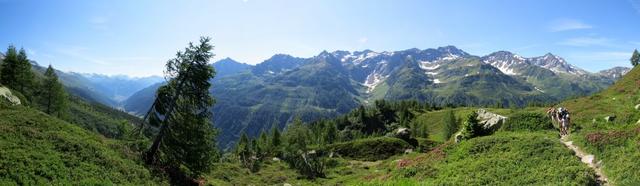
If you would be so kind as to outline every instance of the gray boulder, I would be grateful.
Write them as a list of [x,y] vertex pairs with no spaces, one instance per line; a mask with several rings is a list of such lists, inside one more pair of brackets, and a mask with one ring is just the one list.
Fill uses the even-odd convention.
[[15,105],[20,105],[21,103],[20,99],[16,96],[12,94],[12,93],[8,88],[0,86],[0,99],[4,99],[8,101],[10,104]]
[[480,109],[476,111],[478,115],[477,119],[479,120],[479,124],[481,124],[484,129],[490,131],[494,131],[499,128],[500,128],[507,118],[507,117],[503,116],[493,113],[487,111],[483,109]]
[[409,129],[407,128],[402,127],[397,129],[393,132],[393,137],[399,138],[400,139],[407,140],[411,138],[411,133]]

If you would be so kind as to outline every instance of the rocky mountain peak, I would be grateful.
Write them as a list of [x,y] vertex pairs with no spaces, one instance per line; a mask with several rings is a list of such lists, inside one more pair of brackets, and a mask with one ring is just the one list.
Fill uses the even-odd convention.
[[551,53],[548,53],[543,56],[531,58],[530,60],[531,64],[533,64],[550,70],[556,73],[563,73],[575,75],[580,75],[589,74],[586,71],[579,68],[568,63],[562,58]]
[[450,55],[461,56],[468,56],[469,54],[462,50],[457,48],[457,47],[451,45],[447,45],[449,46],[439,47],[435,50],[437,50],[441,52],[446,53]]
[[631,70],[631,68],[625,67],[612,67],[614,68],[599,71],[597,74],[601,76],[608,77],[608,78],[617,79],[621,77],[627,73]]

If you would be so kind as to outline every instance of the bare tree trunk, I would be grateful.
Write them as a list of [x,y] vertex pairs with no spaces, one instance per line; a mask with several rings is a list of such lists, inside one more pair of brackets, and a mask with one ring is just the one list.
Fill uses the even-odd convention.
[[157,158],[156,155],[163,137],[165,134],[166,129],[167,131],[167,124],[163,124],[165,125],[162,125],[158,135],[154,140],[154,141],[151,147],[145,153],[145,163],[149,165],[154,164],[157,162]]
[[[176,104],[177,98],[178,100],[181,93],[182,88],[184,84],[184,79],[183,81],[179,81],[178,85],[176,86],[175,93],[169,101],[170,101],[170,103],[169,108],[165,114],[165,118],[164,119],[161,123],[161,128],[152,145],[147,151],[145,155],[145,162],[148,164],[152,164],[156,162],[157,158],[158,150],[160,146],[160,144],[165,134],[169,124],[168,122],[173,114],[173,111]],[[190,70],[190,66],[189,68],[186,70]],[[158,99],[157,96],[156,99]]]

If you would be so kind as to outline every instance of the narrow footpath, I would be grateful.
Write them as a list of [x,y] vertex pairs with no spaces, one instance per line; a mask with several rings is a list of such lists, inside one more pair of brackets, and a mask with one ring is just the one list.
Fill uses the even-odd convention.
[[568,135],[567,137],[566,135],[561,137],[560,141],[568,148],[574,151],[576,156],[580,158],[582,162],[586,164],[596,172],[598,184],[599,185],[609,186],[608,178],[607,177],[604,173],[601,168],[601,161],[597,162],[595,162],[595,156],[591,154],[589,154],[580,149],[579,147],[574,145],[572,141],[568,141]]

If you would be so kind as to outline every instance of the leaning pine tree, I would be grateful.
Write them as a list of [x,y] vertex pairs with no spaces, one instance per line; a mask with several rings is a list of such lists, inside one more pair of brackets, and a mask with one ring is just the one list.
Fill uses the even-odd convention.
[[55,71],[50,64],[44,75],[45,77],[40,86],[40,90],[38,98],[40,106],[41,106],[45,113],[61,118],[64,117],[66,110],[66,103],[67,97],[63,87],[58,81],[58,77],[55,72]]
[[148,119],[150,125],[158,127],[159,131],[155,137],[151,146],[144,154],[146,164],[155,165],[161,163],[166,166],[170,166],[175,168],[182,167],[186,168],[189,176],[196,177],[209,170],[217,155],[215,143],[216,130],[212,127],[210,107],[215,103],[208,91],[211,85],[209,80],[215,76],[215,71],[208,62],[214,55],[211,51],[214,47],[209,44],[210,38],[202,37],[198,45],[191,44],[183,51],[179,51],[174,59],[169,60],[166,65],[165,75],[168,83],[158,89],[156,99],[144,119]]

